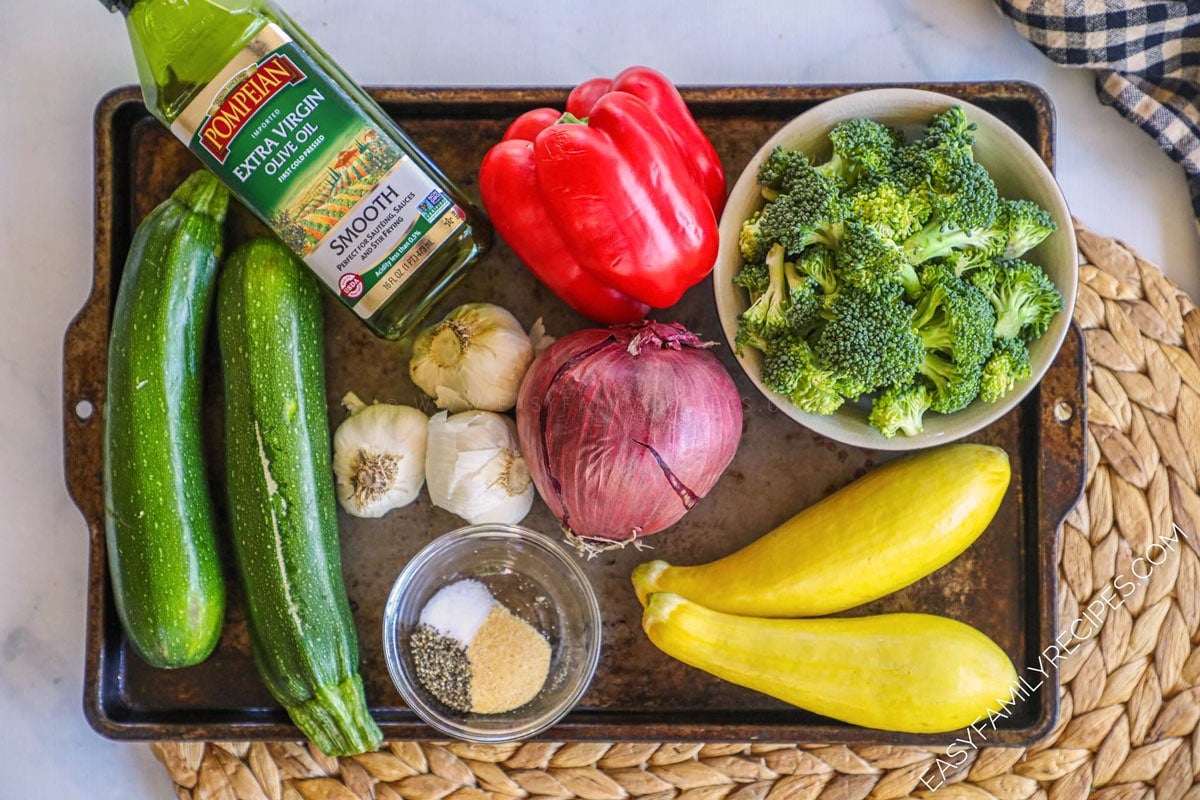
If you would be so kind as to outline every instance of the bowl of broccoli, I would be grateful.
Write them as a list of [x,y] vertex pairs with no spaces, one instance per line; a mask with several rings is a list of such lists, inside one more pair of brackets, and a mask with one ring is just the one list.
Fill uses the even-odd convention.
[[910,450],[953,441],[990,424],[1016,406],[1044,375],[1065,338],[1077,289],[1076,247],[1070,214],[1056,180],[1034,150],[1001,120],[971,104],[934,92],[898,88],[862,91],[825,102],[788,123],[761,147],[736,182],[722,217],[714,288],[721,325],[743,368],[767,398],[796,421],[825,436],[847,444],[878,449]]

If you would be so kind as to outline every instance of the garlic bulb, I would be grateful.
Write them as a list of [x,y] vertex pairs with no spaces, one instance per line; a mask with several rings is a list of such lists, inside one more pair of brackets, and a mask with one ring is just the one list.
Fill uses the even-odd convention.
[[377,518],[416,499],[424,482],[428,420],[423,413],[413,407],[384,404],[365,405],[354,393],[348,393],[342,401],[352,414],[338,426],[333,438],[333,468],[336,479],[336,493],[342,508],[349,514],[360,517]]
[[512,314],[500,306],[486,303],[460,305],[440,322],[422,331],[415,340],[410,365],[410,375],[414,383],[435,400],[438,408],[456,412],[473,408],[494,411],[505,411],[514,407],[521,381],[534,357],[534,344],[531,334],[539,331],[539,343],[546,338],[539,319],[530,334],[526,333]]
[[429,419],[429,434],[426,461],[426,481],[432,502],[474,524],[486,522],[516,524],[524,518],[532,506],[534,490],[526,463],[520,452],[515,424],[507,417],[493,412],[474,410],[449,416],[444,410]]

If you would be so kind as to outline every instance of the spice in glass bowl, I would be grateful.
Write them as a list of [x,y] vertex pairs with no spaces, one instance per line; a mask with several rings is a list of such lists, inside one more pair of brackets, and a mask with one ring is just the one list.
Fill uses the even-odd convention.
[[464,579],[445,586],[432,596],[421,611],[418,624],[409,639],[417,678],[423,687],[447,707],[463,713],[496,714],[513,710],[531,701],[542,688],[549,672],[551,649],[545,636],[494,598],[488,588],[478,580]]

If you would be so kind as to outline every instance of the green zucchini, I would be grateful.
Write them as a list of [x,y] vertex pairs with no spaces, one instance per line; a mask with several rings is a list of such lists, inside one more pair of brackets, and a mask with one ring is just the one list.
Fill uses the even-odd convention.
[[225,431],[226,479],[234,551],[247,605],[247,620],[254,659],[265,684],[303,733],[328,755],[349,755],[377,749],[382,737],[367,708],[358,666],[358,644],[341,571],[325,396],[320,294],[314,277],[283,244],[273,239],[257,239],[237,248],[224,267],[218,290],[218,332],[225,384]]
[[223,236],[222,229],[229,196],[227,189],[207,172],[196,172],[144,219],[135,232],[115,301],[109,347],[104,425],[104,467],[106,542],[117,613],[130,644],[150,664],[159,668],[195,665],[208,657],[219,639],[224,613],[225,589],[216,547],[215,520],[202,451],[201,420],[201,363]]

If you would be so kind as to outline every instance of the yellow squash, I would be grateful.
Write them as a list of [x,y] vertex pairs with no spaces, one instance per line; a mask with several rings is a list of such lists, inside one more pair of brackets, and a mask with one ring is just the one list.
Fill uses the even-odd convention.
[[983,532],[999,508],[1010,481],[1009,456],[1000,448],[974,444],[952,444],[890,462],[810,507],[746,547],[716,561],[696,566],[674,566],[658,559],[638,566],[632,579],[641,603],[653,592],[673,592],[717,611],[763,617],[808,617],[843,611],[889,594],[941,568],[963,552]]
[[1002,649],[983,633],[959,621],[926,614],[904,613],[851,618],[771,619],[731,615],[713,611],[671,593],[654,593],[649,598],[641,621],[648,637],[663,653],[718,677],[828,717],[861,726],[894,731],[925,733],[952,731],[986,718],[990,711],[1001,717],[1018,679],[1013,665]]

